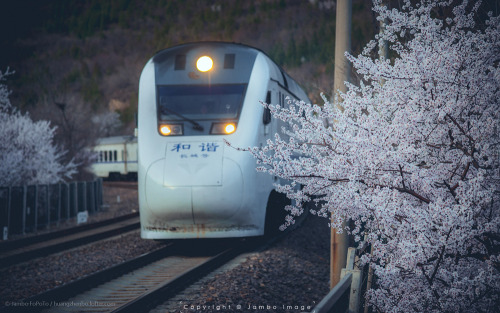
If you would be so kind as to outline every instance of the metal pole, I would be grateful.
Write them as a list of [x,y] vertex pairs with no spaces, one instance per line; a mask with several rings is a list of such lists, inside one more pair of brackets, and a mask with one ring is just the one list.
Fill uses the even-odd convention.
[[39,231],[38,230],[38,203],[39,189],[39,185],[34,185],[34,202],[33,206],[34,206],[33,210],[35,218],[34,231],[35,232]]
[[46,208],[47,216],[47,228],[50,228],[51,218],[51,211],[50,194],[50,189],[48,183],[46,186],[45,184],[46,190],[45,201],[47,209]]
[[[387,41],[385,40],[379,44],[379,59],[383,61],[387,59],[388,59],[389,50],[389,46]],[[374,272],[373,268],[370,264],[369,267],[367,277],[367,285],[366,289],[367,291],[371,289],[373,282],[373,274],[374,276],[373,270]],[[380,21],[380,30],[379,32],[381,36],[385,30],[387,22],[388,22],[387,19],[382,20],[384,21]],[[364,305],[364,313],[368,313],[369,309],[368,305]],[[373,255],[373,245],[372,243],[370,250],[370,254]],[[386,81],[382,78],[380,82],[382,86],[385,82]]]
[[25,185],[23,185],[23,198],[22,217],[22,227],[21,232],[23,235],[25,234],[26,224],[27,204],[27,186]]
[[66,183],[65,184],[65,189],[66,199],[65,204],[66,220],[70,219],[71,215],[70,210],[71,206],[70,191],[70,184]]
[[57,225],[58,227],[61,219],[61,208],[62,196],[62,192],[61,183],[58,183],[57,186],[57,195],[58,193],[57,200]]
[[[10,229],[11,214],[12,206],[12,188],[10,185],[8,188],[8,194],[7,213],[7,218],[6,225],[7,227],[6,234],[4,234],[4,240],[7,240],[9,235]],[[5,230],[4,231],[5,233]]]

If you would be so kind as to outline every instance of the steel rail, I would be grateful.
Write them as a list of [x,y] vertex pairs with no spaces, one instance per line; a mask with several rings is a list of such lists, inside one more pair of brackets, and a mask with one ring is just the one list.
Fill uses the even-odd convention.
[[116,223],[139,216],[139,212],[136,212],[97,222],[81,225],[74,227],[66,228],[61,230],[53,231],[42,234],[16,239],[4,241],[0,241],[0,251],[4,252],[16,249],[35,244],[41,242],[74,234]]
[[49,304],[57,303],[75,296],[83,292],[103,283],[145,266],[170,255],[176,251],[172,248],[173,244],[168,244],[167,246],[116,265],[98,272],[93,273],[81,278],[29,298],[17,301],[21,303],[34,303],[41,304],[37,306],[0,307],[0,312],[16,312],[21,308],[23,312],[37,312],[51,308]]
[[230,248],[220,253],[192,269],[180,275],[168,282],[163,284],[156,288],[145,293],[141,296],[123,305],[112,311],[114,313],[125,313],[129,312],[133,313],[144,312],[148,312],[160,304],[173,297],[181,291],[197,281],[223,265],[248,249],[245,245],[240,245],[237,247]]
[[112,188],[116,188],[129,189],[136,190],[138,189],[138,185],[136,181],[135,182],[133,181],[104,181],[103,184],[104,186]]
[[2,249],[0,256],[0,269],[9,266],[35,258],[45,256],[89,243],[114,236],[140,228],[138,214],[133,213],[119,218],[101,222],[89,224],[84,226],[55,232],[51,234],[42,235],[41,238],[35,238],[21,241],[17,244],[11,244],[8,251],[3,250],[4,246],[0,246]]
[[[155,276],[157,282],[155,286],[145,288],[131,281],[128,277],[136,277],[145,281],[152,280],[146,275],[142,276],[144,272],[158,272],[157,263],[167,264],[171,258],[176,259],[179,252],[182,256],[187,252],[191,251],[193,247],[182,241],[178,246],[171,243],[166,247],[125,262],[66,284],[32,297],[17,302],[29,304],[35,303],[39,306],[0,307],[1,312],[14,312],[18,311],[27,312],[51,311],[62,312],[60,307],[53,307],[54,303],[73,302],[77,303],[82,299],[95,300],[97,295],[103,295],[95,302],[104,303],[114,302],[113,298],[106,298],[105,294],[109,292],[114,296],[121,299],[118,304],[108,308],[104,307],[84,307],[70,308],[75,312],[103,310],[107,312],[146,312],[158,306],[179,294],[183,290],[244,252],[262,250],[278,240],[284,238],[289,231],[296,227],[292,227],[286,231],[275,236],[246,239],[244,243],[239,240],[237,245],[232,244],[224,250],[220,249],[215,256],[197,265],[184,265],[182,271],[176,271],[167,279]],[[140,293],[133,296],[126,294],[133,289],[141,289]],[[301,220],[296,224],[301,224]]]

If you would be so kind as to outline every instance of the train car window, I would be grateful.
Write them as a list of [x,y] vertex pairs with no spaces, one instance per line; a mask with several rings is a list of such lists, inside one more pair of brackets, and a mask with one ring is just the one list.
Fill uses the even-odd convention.
[[171,120],[175,121],[188,119],[195,120],[204,120],[233,119],[237,118],[240,112],[247,85],[245,84],[229,84],[225,85],[174,85],[158,86],[158,116],[160,120],[167,121]]
[[103,151],[99,151],[99,155],[98,158],[99,162],[103,162]]
[[[269,108],[265,108],[264,110],[263,117],[263,122],[265,126],[271,122],[271,112]],[[266,98],[266,102],[267,104],[271,104],[271,91],[268,91],[267,94]]]
[[104,162],[107,162],[108,160],[108,156],[107,151],[104,151]]
[[114,154],[114,161],[117,161],[117,152],[115,149]]

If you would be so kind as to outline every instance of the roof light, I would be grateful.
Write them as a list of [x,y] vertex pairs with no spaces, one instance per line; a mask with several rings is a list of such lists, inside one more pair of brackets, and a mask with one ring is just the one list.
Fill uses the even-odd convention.
[[197,69],[201,72],[206,72],[212,69],[213,67],[213,61],[210,57],[206,56],[202,56],[197,60],[196,65]]

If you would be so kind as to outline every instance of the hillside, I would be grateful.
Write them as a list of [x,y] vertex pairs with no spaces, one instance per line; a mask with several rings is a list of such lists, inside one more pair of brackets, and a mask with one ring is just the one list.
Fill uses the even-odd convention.
[[[59,138],[74,154],[97,137],[131,133],[134,127],[134,117],[137,107],[137,90],[140,73],[145,63],[156,51],[181,43],[206,40],[239,42],[260,48],[266,52],[307,90],[313,102],[321,103],[320,92],[330,95],[333,84],[333,69],[335,33],[335,1],[303,0],[208,1],[106,0],[69,1],[61,0],[22,0],[3,5],[2,12],[9,12],[1,22],[1,48],[0,69],[4,70],[8,67],[16,72],[7,81],[12,92],[11,99],[13,104],[30,113],[33,118],[51,120],[59,129]],[[376,25],[367,1],[355,0],[353,6],[353,50],[357,53],[372,35]],[[109,112],[117,112],[121,122],[119,126]]]

